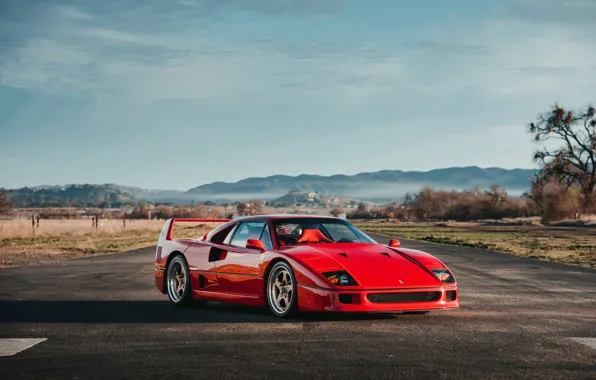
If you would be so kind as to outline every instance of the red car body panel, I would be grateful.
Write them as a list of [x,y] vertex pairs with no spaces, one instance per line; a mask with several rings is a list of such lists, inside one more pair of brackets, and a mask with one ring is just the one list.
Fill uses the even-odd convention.
[[[266,292],[267,271],[276,261],[283,260],[290,264],[297,280],[298,311],[379,312],[420,311],[459,308],[459,296],[456,282],[443,283],[430,269],[448,269],[439,259],[425,252],[403,248],[393,248],[382,244],[360,243],[327,243],[279,246],[275,235],[273,222],[280,219],[313,218],[332,218],[323,216],[266,215],[241,218],[235,220],[171,219],[165,223],[158,242],[155,261],[155,283],[160,292],[166,294],[165,275],[169,261],[174,255],[183,254],[189,267],[193,299],[198,300],[228,302],[259,306],[267,305]],[[220,233],[230,232],[238,222],[251,221],[267,221],[271,234],[273,249],[261,253],[257,250],[210,241]],[[224,223],[198,239],[172,240],[172,231],[176,222],[216,222]],[[322,273],[345,270],[355,279],[358,285],[332,285]],[[392,302],[391,297],[409,296],[415,293],[425,293],[433,300],[411,300]],[[390,298],[389,302],[379,301],[384,295]]]

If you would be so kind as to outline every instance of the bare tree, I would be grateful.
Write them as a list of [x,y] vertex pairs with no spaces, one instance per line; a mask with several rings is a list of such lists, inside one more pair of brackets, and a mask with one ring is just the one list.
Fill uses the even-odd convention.
[[239,204],[238,202],[237,209],[238,215],[244,216],[245,215],[249,215],[248,212],[248,207],[247,203],[241,202]]
[[238,215],[259,215],[263,213],[263,205],[261,201],[257,200],[253,200],[253,201],[246,202],[242,202],[238,203],[237,208]]
[[591,106],[582,112],[575,112],[566,110],[555,104],[549,112],[539,116],[537,122],[528,124],[528,132],[535,136],[535,140],[540,143],[552,141],[554,148],[549,148],[544,145],[537,150],[533,160],[541,166],[540,175],[533,181],[539,181],[543,178],[553,178],[565,184],[569,187],[579,186],[582,192],[584,209],[588,209],[594,207],[594,191],[596,187],[596,128],[595,109]]
[[251,212],[252,215],[259,215],[263,213],[263,204],[262,202],[258,200],[255,200],[250,203],[252,203]]
[[345,213],[344,209],[340,207],[334,207],[336,208],[331,209],[329,213],[333,216],[337,217],[341,214]]

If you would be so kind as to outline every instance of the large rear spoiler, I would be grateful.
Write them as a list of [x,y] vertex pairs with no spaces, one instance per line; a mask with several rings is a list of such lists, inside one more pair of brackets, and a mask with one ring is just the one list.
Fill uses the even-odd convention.
[[173,232],[175,224],[180,222],[185,223],[226,223],[232,220],[232,219],[205,218],[204,218],[173,218],[166,220],[163,227],[160,235],[159,240],[172,240]]

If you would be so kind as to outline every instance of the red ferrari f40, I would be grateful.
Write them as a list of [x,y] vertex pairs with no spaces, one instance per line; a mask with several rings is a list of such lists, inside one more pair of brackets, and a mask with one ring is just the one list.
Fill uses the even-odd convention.
[[[324,312],[424,313],[434,310],[459,308],[458,288],[454,275],[439,259],[423,251],[402,248],[398,240],[391,240],[387,245],[378,243],[346,220],[329,216],[293,215],[267,215],[243,217],[231,220],[211,219],[170,219],[165,222],[157,244],[155,260],[155,283],[160,292],[167,294],[171,303],[180,306],[207,301],[225,302],[268,307],[276,317],[289,317],[300,311]],[[224,222],[198,239],[172,239],[174,226],[180,222]]]

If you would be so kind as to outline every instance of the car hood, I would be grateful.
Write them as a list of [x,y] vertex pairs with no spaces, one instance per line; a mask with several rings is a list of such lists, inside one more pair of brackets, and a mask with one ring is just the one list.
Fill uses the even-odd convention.
[[284,252],[294,257],[316,271],[321,272],[345,269],[351,274],[361,287],[368,288],[395,288],[432,287],[443,285],[435,276],[415,261],[381,244],[336,243],[334,244],[317,244],[289,247]]

